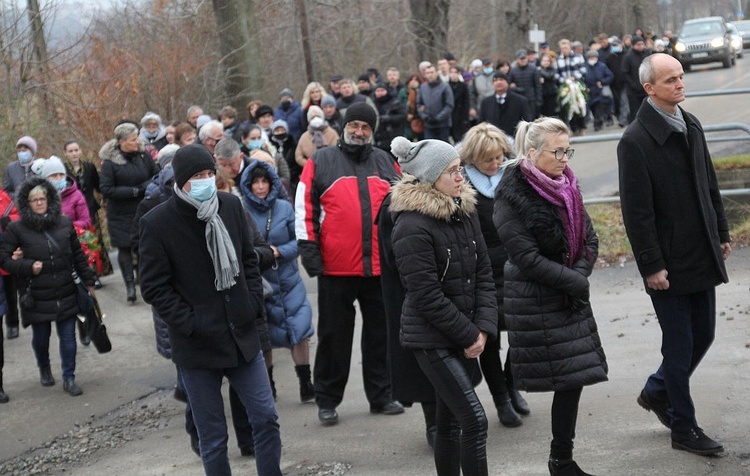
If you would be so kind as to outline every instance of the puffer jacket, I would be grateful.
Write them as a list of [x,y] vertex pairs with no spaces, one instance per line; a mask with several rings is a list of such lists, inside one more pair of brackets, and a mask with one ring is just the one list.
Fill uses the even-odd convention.
[[589,288],[588,277],[591,273],[598,253],[598,239],[587,214],[588,231],[585,246],[581,257],[570,269],[563,264],[568,245],[558,209],[540,196],[528,182],[519,167],[511,167],[506,170],[497,190],[493,217],[500,238],[508,252],[509,258],[505,266],[504,309],[509,341],[509,358],[516,388],[532,391],[553,391],[573,389],[607,380],[608,367],[588,297]]
[[100,178],[100,191],[107,200],[106,208],[108,223],[108,230],[112,246],[117,247],[130,247],[130,233],[132,224],[138,205],[144,197],[146,188],[153,176],[160,172],[158,166],[145,151],[141,151],[135,154],[123,154],[118,147],[117,142],[113,139],[103,145],[99,153],[102,163]]
[[61,192],[62,208],[62,213],[72,219],[75,226],[85,228],[90,227],[92,223],[86,199],[78,188],[75,181],[70,177],[66,177],[67,185],[65,189]]
[[400,339],[403,347],[413,349],[465,349],[473,344],[481,331],[486,332],[489,340],[496,340],[498,331],[495,291],[490,261],[476,212],[476,201],[473,190],[467,184],[462,187],[460,205],[447,195],[405,174],[392,190],[390,210],[395,220],[392,236],[393,249],[399,274],[406,290],[406,295],[402,310]]
[[[298,250],[295,232],[295,219],[293,207],[288,201],[279,199],[278,195],[282,185],[280,179],[269,165],[260,161],[254,161],[243,171],[240,186],[246,211],[250,214],[267,243],[276,247],[280,255],[271,268],[265,270],[262,274],[273,290],[273,294],[265,298],[265,306],[268,325],[268,333],[272,346],[290,348],[313,334],[312,311],[297,264]],[[252,193],[252,172],[257,167],[263,167],[272,179],[269,195],[262,199]]]
[[[27,327],[32,324],[68,319],[76,315],[78,311],[75,284],[71,274],[73,265],[85,284],[93,286],[95,277],[88,265],[70,218],[61,214],[61,200],[57,190],[46,180],[39,178],[31,178],[19,187],[16,199],[21,217],[18,221],[10,222],[0,244],[0,265],[18,278],[18,289],[22,296],[29,292],[33,300],[33,305],[29,308],[21,306],[21,318],[23,326]],[[45,215],[38,215],[32,211],[28,202],[29,192],[39,184],[47,190],[48,210]],[[44,264],[39,275],[33,275],[32,266],[35,261],[40,261]],[[14,261],[12,254],[19,246],[23,252],[23,258]],[[62,251],[62,255],[46,236],[45,231],[53,238]]]

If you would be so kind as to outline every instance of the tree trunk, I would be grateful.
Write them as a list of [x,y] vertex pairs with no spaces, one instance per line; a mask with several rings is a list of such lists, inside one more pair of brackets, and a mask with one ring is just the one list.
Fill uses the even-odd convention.
[[253,3],[240,0],[213,0],[213,8],[215,14],[222,57],[218,64],[225,70],[225,92],[229,103],[239,111],[244,111],[248,102],[261,96],[263,85],[261,50],[257,34],[258,30]]
[[436,62],[447,50],[448,43],[447,39],[448,33],[450,0],[409,0],[411,14],[410,27],[416,38],[417,62],[426,61]]
[[[40,89],[42,107],[46,118],[50,119],[56,123],[57,121],[57,115],[53,99],[50,95],[46,84],[49,79],[49,60],[42,18],[38,0],[28,0],[28,13],[32,37],[32,46],[33,50],[32,62],[37,62],[31,69],[37,71],[36,83]],[[32,79],[34,75],[32,72]]]
[[530,28],[532,5],[531,7],[532,0],[504,0],[504,24],[502,25],[503,39],[503,43],[496,48],[502,53],[512,60],[512,54],[516,49],[527,46]]
[[306,74],[308,83],[316,80],[317,76],[314,60],[311,49],[309,31],[309,20],[307,15],[306,0],[298,0],[298,8],[300,15],[300,21],[301,35]]
[[637,28],[641,28],[645,31],[647,29],[645,24],[643,0],[638,0],[634,2],[633,7],[635,26]]

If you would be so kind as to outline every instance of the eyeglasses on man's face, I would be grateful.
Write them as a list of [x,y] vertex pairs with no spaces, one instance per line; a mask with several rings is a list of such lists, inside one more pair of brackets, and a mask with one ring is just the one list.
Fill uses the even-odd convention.
[[369,124],[363,122],[357,121],[354,121],[347,123],[346,127],[350,133],[354,133],[360,131],[366,134],[372,132],[372,129]]
[[571,160],[573,157],[576,149],[570,148],[567,149],[564,149],[546,150],[545,151],[554,153],[555,159],[559,161],[561,161],[565,155],[569,159],[567,160]]

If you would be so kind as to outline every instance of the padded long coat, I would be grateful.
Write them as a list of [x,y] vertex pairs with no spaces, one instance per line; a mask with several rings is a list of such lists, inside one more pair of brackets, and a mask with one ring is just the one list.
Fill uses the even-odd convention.
[[[581,258],[570,269],[563,264],[568,247],[559,211],[533,189],[518,166],[506,170],[497,191],[493,218],[509,256],[505,266],[504,309],[509,341],[509,358],[516,388],[528,391],[553,391],[573,389],[607,380],[608,367],[588,297],[589,288],[588,277],[591,273],[598,254],[598,238],[587,214],[586,219],[588,231]],[[573,300],[582,300],[583,305],[573,310]]]

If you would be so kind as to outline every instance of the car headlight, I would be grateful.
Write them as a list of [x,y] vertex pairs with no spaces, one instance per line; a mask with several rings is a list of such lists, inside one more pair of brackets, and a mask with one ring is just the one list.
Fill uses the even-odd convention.
[[723,37],[719,37],[712,39],[710,43],[711,47],[716,48],[718,48],[724,46],[725,42],[725,38]]
[[677,42],[674,47],[675,51],[676,51],[679,53],[681,53],[685,51],[686,50],[686,46],[685,44],[681,42]]
[[731,45],[736,49],[740,48],[740,46],[742,43],[743,42],[739,39],[735,38],[731,40]]

